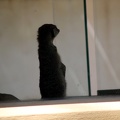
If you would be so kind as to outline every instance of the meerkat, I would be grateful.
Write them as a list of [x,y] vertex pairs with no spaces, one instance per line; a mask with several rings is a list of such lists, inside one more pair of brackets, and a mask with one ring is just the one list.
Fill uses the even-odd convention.
[[66,67],[61,61],[61,59],[57,51],[57,49],[55,45],[53,43],[54,39],[58,34],[61,31],[55,26],[57,25],[49,24],[43,24],[38,30],[38,39],[37,37],[38,45],[38,54],[39,62],[40,76],[39,85],[41,96],[42,99],[57,98],[64,98],[66,95],[66,82],[65,77]]

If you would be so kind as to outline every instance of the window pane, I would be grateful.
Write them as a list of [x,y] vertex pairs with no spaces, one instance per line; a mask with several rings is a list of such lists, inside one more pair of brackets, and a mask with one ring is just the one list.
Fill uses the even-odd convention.
[[88,95],[88,85],[87,74],[86,55],[85,40],[84,19],[84,15],[83,0],[54,0],[53,7],[53,17],[55,24],[57,24],[59,27],[61,31],[59,35],[56,39],[56,44],[58,47],[59,52],[64,62],[67,67],[67,78],[68,90],[67,92],[69,96],[77,96]]
[[66,74],[67,88],[67,96],[79,96],[88,95],[87,71],[86,58],[85,38],[84,27],[84,17],[83,4],[83,0],[10,0],[1,0],[0,3],[0,93],[4,93],[11,94],[15,96],[21,100],[36,99],[40,99],[39,84],[39,65],[37,49],[38,49],[37,36],[37,31],[40,26],[46,23],[52,23],[57,25],[60,31],[59,35],[55,38],[55,44],[61,57],[63,62],[67,68]]
[[95,24],[96,40],[96,50],[97,68],[98,85],[98,89],[100,90],[113,89],[119,89],[120,87],[120,77],[119,70],[120,72],[120,67],[119,60],[120,62],[120,57],[119,53],[120,49],[119,45],[120,45],[120,23],[120,16],[119,12],[120,8],[120,1],[118,0],[94,0],[94,16]]

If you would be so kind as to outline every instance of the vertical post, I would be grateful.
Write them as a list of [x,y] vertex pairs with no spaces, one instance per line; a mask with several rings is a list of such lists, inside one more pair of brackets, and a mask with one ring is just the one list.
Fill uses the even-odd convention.
[[88,41],[89,53],[89,57],[90,71],[90,75],[91,91],[91,95],[97,95],[98,86],[97,83],[98,85],[97,81],[98,83],[97,79],[97,75],[96,60],[96,52],[95,45],[96,47],[95,43],[96,39],[95,35],[95,31],[94,24],[95,26],[94,19],[94,0],[86,0],[86,4],[87,8],[86,6],[87,16],[87,23],[88,37]]
[[91,88],[90,75],[90,70],[89,57],[89,53],[88,40],[88,35],[87,22],[87,11],[86,4],[86,0],[83,0],[84,8],[84,18],[85,28],[85,32],[86,46],[86,55],[87,63],[87,67],[88,81],[88,91],[89,89],[88,93],[89,91],[89,96],[91,96]]

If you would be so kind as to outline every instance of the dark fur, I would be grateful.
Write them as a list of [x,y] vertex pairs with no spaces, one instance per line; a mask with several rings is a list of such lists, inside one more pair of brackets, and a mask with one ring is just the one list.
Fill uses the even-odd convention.
[[55,25],[51,24],[45,24],[39,28],[38,31],[38,39],[37,37],[38,43],[38,53],[40,65],[39,67],[40,69],[40,81],[39,85],[42,98],[42,99],[57,98],[62,98],[66,96],[66,87],[65,74],[66,68],[64,64],[62,63],[59,55],[57,51],[57,49],[55,45],[53,45],[53,41],[55,37],[56,37],[59,32],[59,30]]
[[10,94],[6,94],[0,93],[0,102],[3,101],[19,101],[19,99],[14,96]]

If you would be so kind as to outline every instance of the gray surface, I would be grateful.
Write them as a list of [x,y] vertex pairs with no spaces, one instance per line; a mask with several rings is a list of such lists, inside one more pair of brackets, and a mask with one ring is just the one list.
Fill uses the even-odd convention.
[[14,101],[10,102],[0,102],[0,107],[10,107],[14,106],[12,107],[19,106],[26,106],[41,105],[49,105],[53,104],[51,105],[58,104],[63,104],[78,103],[87,103],[102,102],[109,102],[120,101],[120,96],[94,96],[90,97],[68,97],[64,99],[58,100],[59,99],[55,100],[38,100],[24,101],[18,102]]

